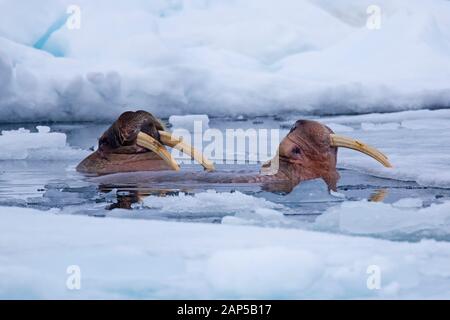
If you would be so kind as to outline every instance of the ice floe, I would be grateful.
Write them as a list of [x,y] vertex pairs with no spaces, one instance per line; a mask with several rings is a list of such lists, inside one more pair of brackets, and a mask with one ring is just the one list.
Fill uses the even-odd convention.
[[253,196],[244,194],[238,191],[234,192],[219,192],[212,190],[207,190],[209,191],[188,195],[181,193],[179,195],[162,197],[158,196],[148,196],[143,201],[143,207],[151,209],[157,209],[162,212],[183,213],[195,213],[200,214],[216,212],[220,212],[224,214],[232,214],[244,211],[254,211],[258,209],[280,209],[284,206],[265,200],[264,198],[257,198]]
[[[177,114],[241,115],[246,114],[278,114],[290,111],[319,114],[336,114],[382,112],[449,106],[449,52],[450,8],[445,0],[426,1],[384,0],[376,2],[381,11],[380,29],[372,30],[367,27],[369,0],[339,2],[324,0],[264,0],[240,2],[187,0],[146,2],[132,0],[126,7],[119,1],[77,1],[81,16],[80,29],[67,28],[67,8],[74,3],[68,0],[46,0],[25,9],[14,0],[2,1],[3,18],[0,25],[0,121],[73,120],[111,120],[129,108],[142,108],[162,116]],[[111,22],[121,18],[119,26]]]
[[[187,298],[192,299],[213,298],[360,298],[365,299],[392,298],[449,298],[450,274],[450,243],[425,240],[417,243],[397,242],[300,230],[219,225],[121,219],[108,219],[55,214],[61,211],[46,212],[30,209],[1,207],[0,245],[0,298],[64,298],[68,299],[91,298]],[[68,283],[74,265],[80,272],[80,290],[69,290]],[[373,212],[361,212],[355,207],[348,206],[349,214],[358,219]],[[379,286],[374,287],[370,278],[379,275]],[[366,228],[373,228],[367,220]]]
[[16,130],[2,130],[0,137],[0,160],[74,160],[81,159],[89,153],[85,150],[77,149],[68,146],[66,142],[66,134],[58,132],[50,132],[50,128],[46,126],[36,126],[37,132],[32,132],[28,129],[20,128]]
[[173,115],[169,117],[169,122],[172,126],[174,130],[180,129],[184,129],[190,132],[205,130],[209,128],[209,119],[208,115]]
[[324,214],[318,217],[312,227],[315,230],[330,231],[358,235],[365,235],[404,240],[409,239],[414,240],[428,237],[441,238],[448,241],[450,238],[450,202],[446,202],[441,204],[433,204],[428,207],[422,207],[422,201],[419,199],[403,199],[393,204],[377,203],[364,201],[344,202],[327,210]]

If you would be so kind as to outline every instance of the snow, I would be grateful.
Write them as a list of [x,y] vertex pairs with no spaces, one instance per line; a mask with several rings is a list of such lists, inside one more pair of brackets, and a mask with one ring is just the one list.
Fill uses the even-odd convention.
[[37,132],[32,132],[28,129],[20,128],[16,130],[2,130],[0,137],[0,160],[73,160],[80,159],[89,154],[86,150],[77,149],[67,146],[66,141],[66,134],[57,132],[50,132],[50,128],[46,126],[36,126]]
[[194,212],[200,214],[210,212],[218,212],[231,214],[242,211],[250,211],[261,208],[268,209],[282,208],[282,206],[273,203],[262,198],[256,198],[252,196],[244,194],[240,192],[224,193],[218,192],[214,190],[208,190],[207,192],[203,192],[192,195],[181,194],[176,196],[169,196],[165,197],[153,196],[146,197],[143,202],[144,207],[152,209],[158,209],[164,212],[181,213],[187,213]]
[[11,0],[2,0],[3,17],[0,22],[0,118],[2,122],[49,120],[75,121],[79,120],[110,121],[129,108],[145,109],[163,117],[178,114],[240,115],[245,114],[285,114],[289,112],[300,112],[304,114],[339,114],[396,111],[449,106],[450,34],[450,8],[447,1],[435,0],[424,2],[419,0],[377,1],[382,13],[380,29],[371,30],[366,27],[368,7],[373,1],[285,0],[275,2],[271,0],[229,1],[178,0],[174,1],[131,1],[125,6],[121,1],[77,1],[81,14],[80,29],[70,29],[63,23],[70,0],[47,0],[25,7]]
[[[55,209],[51,212],[43,212],[32,209],[1,207],[0,212],[2,221],[0,228],[0,298],[62,298],[69,299],[92,298],[192,298],[352,298],[373,299],[384,298],[449,298],[450,274],[447,267],[450,263],[450,243],[425,240],[415,243],[399,242],[298,230],[205,224],[178,223],[158,221],[119,219],[66,215]],[[81,290],[69,290],[66,286],[68,266],[79,266],[81,273]],[[367,286],[373,265],[380,270],[380,289],[369,290]]]

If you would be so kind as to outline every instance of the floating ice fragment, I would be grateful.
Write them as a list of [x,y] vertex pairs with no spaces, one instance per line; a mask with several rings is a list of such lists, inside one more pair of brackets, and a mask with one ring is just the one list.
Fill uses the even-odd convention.
[[399,128],[401,124],[393,122],[391,123],[376,123],[364,122],[362,123],[361,124],[361,129],[364,130],[368,131],[385,130],[395,130]]
[[209,119],[208,115],[204,114],[202,115],[173,115],[169,117],[169,122],[174,129],[185,129],[193,133],[195,129],[205,130],[209,128]]
[[399,200],[393,204],[393,207],[402,208],[421,208],[423,205],[423,200],[416,198],[405,198]]
[[143,204],[146,208],[158,209],[163,212],[194,213],[200,214],[218,212],[228,214],[232,214],[240,212],[254,211],[259,208],[280,209],[284,207],[267,200],[238,192],[228,193],[230,192],[219,192],[212,190],[208,190],[207,192],[203,192],[192,195],[185,195],[183,192],[176,196],[159,197],[157,196],[149,196],[144,199]]
[[3,130],[0,136],[0,160],[58,160],[81,159],[89,153],[83,150],[72,148],[66,145],[66,136],[64,133],[54,132],[50,132],[50,128],[46,126],[37,126],[36,128],[39,132],[32,132],[28,129],[20,128],[16,130]]
[[315,230],[331,231],[335,232],[360,235],[369,235],[390,238],[413,239],[425,237],[439,237],[445,239],[450,239],[450,202],[446,202],[442,204],[435,204],[425,208],[418,207],[420,200],[416,199],[404,199],[393,205],[389,204],[363,201],[345,202],[329,209],[322,215],[318,217],[312,227]]
[[50,127],[46,126],[37,126],[36,129],[37,129],[39,133],[49,133],[50,131]]

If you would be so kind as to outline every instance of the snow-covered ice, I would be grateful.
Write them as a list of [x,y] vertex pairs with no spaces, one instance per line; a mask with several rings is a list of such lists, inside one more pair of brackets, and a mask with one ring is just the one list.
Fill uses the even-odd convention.
[[89,154],[87,150],[82,150],[77,148],[73,148],[67,145],[66,140],[66,134],[58,132],[50,132],[50,128],[46,126],[36,126],[37,132],[31,132],[30,130],[22,128],[15,130],[2,130],[0,137],[0,161],[5,160],[78,160]]
[[194,132],[195,130],[199,131],[200,130],[205,130],[209,128],[209,119],[208,115],[204,114],[202,115],[173,115],[169,117],[169,123],[173,126],[173,130],[182,129],[188,130],[190,132]]
[[439,204],[433,204],[429,207],[422,208],[422,204],[420,199],[403,199],[393,204],[378,203],[363,201],[349,202],[345,202],[329,209],[322,215],[318,217],[312,227],[315,230],[330,231],[341,233],[360,235],[368,235],[387,238],[400,239],[409,239],[413,240],[418,238],[429,237],[439,238],[450,241],[450,202]]
[[69,29],[65,23],[67,7],[73,3],[68,0],[47,0],[25,7],[12,0],[3,0],[0,24],[0,121],[75,120],[111,120],[123,111],[132,108],[143,108],[161,116],[180,114],[238,115],[243,114],[279,114],[291,111],[319,114],[363,113],[449,106],[450,7],[447,0],[422,1],[418,0],[376,1],[381,10],[380,29],[372,30],[366,27],[368,18],[367,9],[374,1],[289,0],[211,1],[186,0],[166,1],[128,1],[126,7],[121,1],[77,1],[81,14],[80,29]]
[[[372,298],[450,298],[450,274],[448,268],[450,264],[450,243],[427,240],[416,243],[403,243],[299,230],[206,224],[198,224],[120,219],[107,219],[65,215],[20,208],[0,208],[2,219],[0,226],[0,298],[165,298]],[[81,273],[81,290],[69,290],[66,285],[69,274],[65,271],[72,265],[79,266]],[[370,290],[367,284],[373,265],[380,269],[380,290]]]
[[230,214],[242,211],[250,211],[260,208],[269,209],[282,208],[282,206],[273,203],[262,198],[258,198],[238,192],[228,193],[222,193],[212,190],[208,190],[208,191],[191,195],[179,194],[181,195],[164,197],[152,196],[146,197],[143,202],[143,206],[150,208],[155,208],[166,212],[179,213],[183,213],[190,212],[202,214],[201,213],[218,211],[226,214]]

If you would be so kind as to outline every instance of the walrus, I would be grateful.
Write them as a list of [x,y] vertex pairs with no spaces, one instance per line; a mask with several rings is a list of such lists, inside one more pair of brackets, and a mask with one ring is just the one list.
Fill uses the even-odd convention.
[[[335,134],[329,127],[313,120],[298,120],[280,143],[275,157],[263,164],[259,172],[225,172],[215,171],[214,164],[192,146],[184,142],[167,131],[161,121],[150,113],[140,110],[135,112],[131,111],[124,112],[100,137],[98,143],[98,149],[82,161],[76,168],[79,172],[99,176],[93,179],[98,183],[119,184],[136,184],[149,186],[153,183],[176,181],[182,179],[210,183],[240,183],[261,184],[265,190],[289,192],[296,186],[303,181],[315,179],[323,179],[330,190],[336,191],[340,176],[336,168],[337,156],[339,147],[352,149],[363,153],[373,158],[386,167],[392,167],[387,157],[380,151],[362,142],[343,136]],[[177,149],[189,155],[204,167],[205,172],[179,172],[180,167],[165,146]]]

